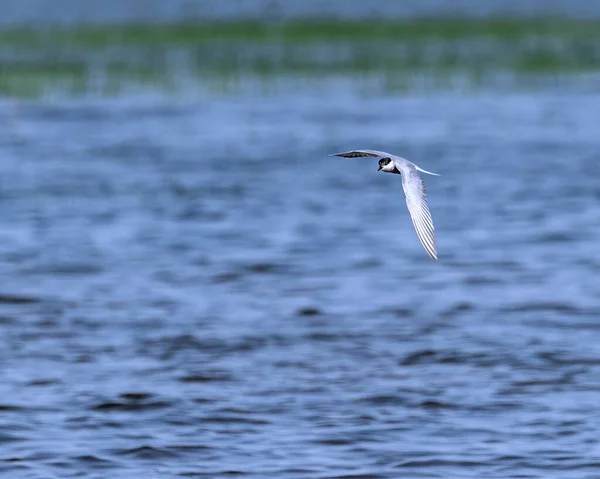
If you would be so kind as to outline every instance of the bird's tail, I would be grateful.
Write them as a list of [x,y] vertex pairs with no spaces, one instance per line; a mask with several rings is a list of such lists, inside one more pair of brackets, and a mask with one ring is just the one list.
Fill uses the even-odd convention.
[[437,176],[441,176],[441,175],[436,173],[430,172],[421,168],[416,165],[415,164],[415,168],[419,171],[430,175]]

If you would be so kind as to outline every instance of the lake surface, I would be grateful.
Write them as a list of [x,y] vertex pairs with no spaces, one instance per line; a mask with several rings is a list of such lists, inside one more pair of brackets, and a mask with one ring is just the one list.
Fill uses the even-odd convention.
[[[16,30],[0,32],[0,301],[0,476],[12,479],[238,477],[253,479],[600,478],[600,175],[598,121],[600,114],[600,52],[593,37],[594,23],[456,22],[423,21],[404,31],[401,23],[328,24],[292,23],[271,29],[244,23],[186,29],[128,27],[36,32]],[[439,262],[431,261],[417,240],[406,207],[399,176],[378,173],[375,160],[332,158],[327,154],[357,148],[379,149],[399,154],[442,177],[424,176],[438,240]]]
[[[2,102],[0,230],[0,334],[0,465],[5,477],[227,477],[272,478],[599,477],[600,307],[598,138],[594,119],[600,115],[598,92],[551,89],[526,93],[492,91],[469,94],[359,95],[347,84],[334,81],[316,88],[256,98],[223,95],[194,100],[142,95],[114,100],[6,101]],[[326,154],[355,147],[370,147],[399,152],[442,177],[425,177],[438,238],[440,261],[429,260],[412,230],[398,177],[377,173],[373,160],[330,158]]]

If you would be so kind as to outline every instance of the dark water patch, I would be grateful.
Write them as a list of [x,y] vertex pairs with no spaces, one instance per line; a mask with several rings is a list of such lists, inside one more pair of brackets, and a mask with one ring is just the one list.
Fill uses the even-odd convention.
[[402,307],[387,307],[380,310],[383,314],[391,314],[396,316],[400,318],[408,318],[414,316],[415,312],[412,308]]
[[226,414],[228,415],[220,415],[206,416],[201,419],[202,423],[213,424],[235,424],[258,425],[267,425],[271,424],[271,421],[260,419],[236,415]]
[[54,459],[52,460],[46,461],[46,465],[51,467],[53,469],[58,469],[65,470],[73,466],[73,462],[69,460],[65,459]]
[[216,338],[201,338],[191,334],[184,334],[152,340],[146,343],[140,353],[158,353],[162,359],[167,360],[189,352],[209,353],[213,354],[218,353],[224,353],[228,350],[228,346],[227,342]]
[[91,407],[90,409],[96,411],[104,411],[109,412],[113,411],[142,412],[150,410],[160,409],[170,407],[172,404],[168,402],[164,402],[156,401],[158,402],[138,403],[129,403],[109,402],[101,403]]
[[[0,473],[6,472],[11,474],[11,477],[18,477],[13,474],[21,472],[23,473],[30,472],[32,468],[29,464],[13,463],[5,463],[7,464],[0,463]],[[30,475],[25,477],[31,477]]]
[[212,276],[210,281],[215,284],[224,283],[229,283],[238,281],[244,277],[241,273],[233,272],[225,272]]
[[250,473],[238,470],[219,470],[212,472],[204,473],[196,472],[190,471],[192,472],[186,472],[178,473],[178,477],[234,477],[239,476],[250,475]]
[[542,312],[557,313],[571,315],[580,315],[585,314],[585,310],[570,303],[556,302],[533,302],[529,303],[518,304],[500,309],[500,312],[505,313],[519,313]]
[[500,363],[515,364],[519,362],[517,358],[509,355],[505,352],[500,356],[497,354],[485,352],[474,352],[466,353],[458,351],[448,350],[435,350],[426,349],[419,350],[409,353],[403,358],[399,360],[398,364],[402,366],[413,366],[429,364],[446,365],[454,365],[469,364],[481,367],[490,367]]
[[286,268],[282,264],[270,263],[256,263],[248,265],[243,268],[250,273],[255,274],[273,274],[280,273],[284,272]]
[[121,400],[101,402],[90,406],[89,409],[93,411],[104,412],[143,412],[171,407],[173,405],[170,401],[151,400],[152,395],[147,393],[124,393],[119,396]]
[[439,410],[456,409],[460,406],[443,401],[435,400],[424,400],[415,405],[416,407],[428,410]]
[[175,453],[182,454],[190,454],[195,455],[201,453],[209,452],[214,450],[214,448],[210,446],[202,444],[183,444],[179,445],[171,445],[164,448]]
[[127,392],[119,394],[119,397],[125,400],[130,401],[143,401],[148,399],[153,396],[152,395],[151,393],[139,392]]
[[57,455],[49,451],[36,451],[22,459],[32,462],[46,462],[51,460],[56,459]]
[[342,438],[330,438],[326,439],[322,439],[314,441],[317,444],[328,446],[346,446],[351,445],[354,443],[354,439]]
[[126,449],[116,450],[114,453],[120,456],[132,457],[136,459],[146,460],[169,459],[176,458],[178,454],[168,451],[167,449],[144,445],[138,447]]
[[0,403],[0,413],[16,412],[20,412],[27,408],[20,406],[8,404],[4,404]]
[[358,261],[353,264],[353,268],[358,269],[367,270],[376,269],[382,266],[383,263],[379,260],[374,258],[369,258],[371,259],[366,259]]
[[505,454],[507,455],[502,455],[494,458],[491,460],[492,462],[505,463],[505,462],[512,463],[526,460],[528,458],[525,456],[514,454]]
[[438,468],[442,467],[446,469],[461,469],[478,467],[485,463],[477,461],[458,460],[454,461],[450,460],[436,459],[430,459],[428,460],[411,460],[400,463],[394,467],[402,469],[407,468],[425,468],[434,467]]
[[442,312],[441,315],[444,317],[454,317],[472,311],[475,307],[474,303],[467,301],[462,301],[454,304]]
[[557,243],[569,243],[578,238],[577,236],[570,234],[562,232],[556,232],[554,233],[549,233],[542,235],[536,236],[533,241],[537,243],[550,243],[548,244]]
[[[161,359],[170,359],[186,353],[210,356],[216,358],[238,353],[247,353],[252,351],[259,350],[267,346],[273,346],[282,347],[290,344],[291,338],[277,334],[270,334],[268,335],[251,335],[243,336],[241,335],[233,340],[228,341],[213,337],[206,337],[200,338],[193,335],[185,335],[180,337],[166,338],[163,340],[154,340],[143,348],[143,353],[160,354]],[[190,371],[191,375],[197,374]],[[203,371],[200,375],[204,375]]]
[[127,426],[127,421],[123,421],[121,417],[117,420],[104,419],[105,415],[100,421],[101,417],[88,414],[90,409],[86,409],[85,415],[71,417],[65,422],[69,425],[69,429],[76,430],[121,430],[125,429]]
[[[305,394],[321,394],[327,392],[327,386],[319,385],[314,385],[310,386],[293,386],[285,388],[285,392],[292,395]],[[270,408],[269,411],[272,414],[276,414],[285,411],[281,408]],[[262,393],[258,395],[263,395]]]
[[[493,402],[474,404],[470,404],[463,409],[475,414],[485,414],[514,413],[522,410],[527,407],[527,405],[517,400],[502,400],[494,399]],[[483,429],[479,431],[473,431],[475,432],[490,433],[489,429]],[[503,395],[499,390],[496,394]]]
[[362,403],[374,406],[384,406],[388,405],[397,406],[403,406],[408,404],[408,400],[404,397],[399,395],[393,395],[387,394],[385,395],[372,395],[361,398],[357,400]]
[[595,473],[600,466],[600,462],[595,460],[587,461],[582,461],[580,460],[575,463],[568,463],[571,461],[549,460],[545,460],[535,464],[535,467],[529,462],[529,467],[534,467],[541,470],[562,471],[573,471],[588,470]]
[[96,361],[96,357],[94,355],[90,354],[81,354],[77,356],[76,357],[73,362],[78,363],[93,363]]
[[337,475],[319,476],[319,479],[384,479],[388,477],[384,475],[378,474],[362,474],[349,474]]
[[305,338],[310,341],[321,342],[335,342],[347,339],[349,340],[356,339],[355,335],[347,333],[336,333],[316,332],[305,335]]
[[117,464],[113,461],[93,455],[80,455],[72,458],[72,460],[86,467],[95,468],[108,468],[117,466]]
[[315,368],[315,366],[309,363],[300,361],[280,360],[274,363],[273,365],[278,368],[288,368],[294,370],[301,370],[314,371],[314,372],[318,371],[318,368]]
[[296,314],[299,316],[306,316],[310,317],[315,316],[319,316],[323,314],[321,310],[317,307],[311,306],[306,306],[297,310]]
[[11,443],[16,442],[23,441],[27,439],[25,436],[21,436],[13,434],[2,432],[0,432],[0,443]]
[[15,305],[36,304],[42,302],[42,299],[40,298],[29,296],[14,294],[0,293],[0,305],[4,304],[5,305]]
[[538,328],[550,328],[558,330],[585,331],[600,331],[600,324],[594,320],[598,317],[598,311],[589,309],[582,308],[582,312],[578,313],[578,317],[585,317],[583,321],[574,319],[571,317],[564,320],[546,318],[528,319],[527,322],[531,327]]
[[247,278],[251,278],[258,275],[276,275],[289,273],[289,268],[283,264],[262,262],[264,263],[255,263],[247,265],[241,265],[237,267],[237,271],[227,271],[212,276],[210,280],[214,284],[235,282]]
[[496,260],[494,261],[484,261],[481,267],[484,267],[490,271],[501,271],[506,273],[509,272],[523,272],[524,264],[518,261],[514,260]]
[[53,263],[39,264],[29,269],[25,269],[23,272],[29,275],[37,275],[52,274],[69,276],[74,275],[80,275],[84,276],[91,275],[97,275],[103,272],[103,267],[96,264],[81,262],[61,262],[59,263]]
[[245,353],[261,349],[270,344],[279,344],[286,343],[289,341],[281,336],[244,336],[238,341],[228,345],[228,351],[231,353]]
[[473,275],[474,276],[469,276],[464,280],[465,284],[474,286],[487,285],[502,284],[502,280],[496,277],[487,276]]
[[446,321],[442,315],[442,320],[433,321],[425,324],[424,326],[419,328],[415,333],[410,335],[414,339],[415,336],[436,334],[443,330],[448,329],[453,327],[451,322]]
[[[541,386],[562,386],[572,384],[575,378],[575,372],[568,373],[552,378],[540,379],[542,378],[528,380],[516,381],[512,382],[511,386],[518,390],[518,389],[525,388]],[[597,363],[600,364],[600,361]]]
[[408,366],[425,363],[429,363],[435,360],[439,353],[434,350],[420,350],[409,354],[399,361],[399,365]]
[[223,382],[231,382],[234,378],[229,373],[222,371],[212,371],[196,374],[189,374],[182,376],[178,377],[178,381],[185,383],[200,383]]
[[[60,320],[56,318],[52,317],[45,317],[35,322],[37,323],[34,324],[38,327],[48,329],[57,329],[60,325]],[[56,338],[60,338],[60,337],[64,338],[69,337],[71,333],[67,331],[53,331],[46,334],[52,335]]]
[[[600,365],[600,357],[590,356],[579,356],[572,352],[568,351],[542,351],[537,353],[536,352],[536,357],[553,366],[593,366]],[[574,374],[574,372],[570,372],[569,375]]]
[[218,401],[214,398],[198,397],[191,399],[196,403],[202,405],[211,404],[215,403]]

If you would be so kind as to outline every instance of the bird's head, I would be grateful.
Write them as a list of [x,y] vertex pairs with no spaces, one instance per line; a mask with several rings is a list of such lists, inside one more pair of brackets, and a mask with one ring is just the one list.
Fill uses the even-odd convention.
[[387,157],[379,160],[379,164],[378,171],[382,170],[385,172],[394,172],[395,168],[395,166],[391,158]]

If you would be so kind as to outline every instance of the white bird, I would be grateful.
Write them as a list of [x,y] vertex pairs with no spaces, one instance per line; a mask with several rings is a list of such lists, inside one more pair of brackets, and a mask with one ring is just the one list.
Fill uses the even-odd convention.
[[437,176],[441,175],[424,170],[404,158],[380,151],[372,150],[354,150],[330,155],[348,158],[367,157],[379,158],[379,170],[390,173],[401,174],[403,187],[409,212],[418,237],[429,256],[434,260],[438,260],[434,228],[432,218],[426,200],[426,189],[419,172]]

